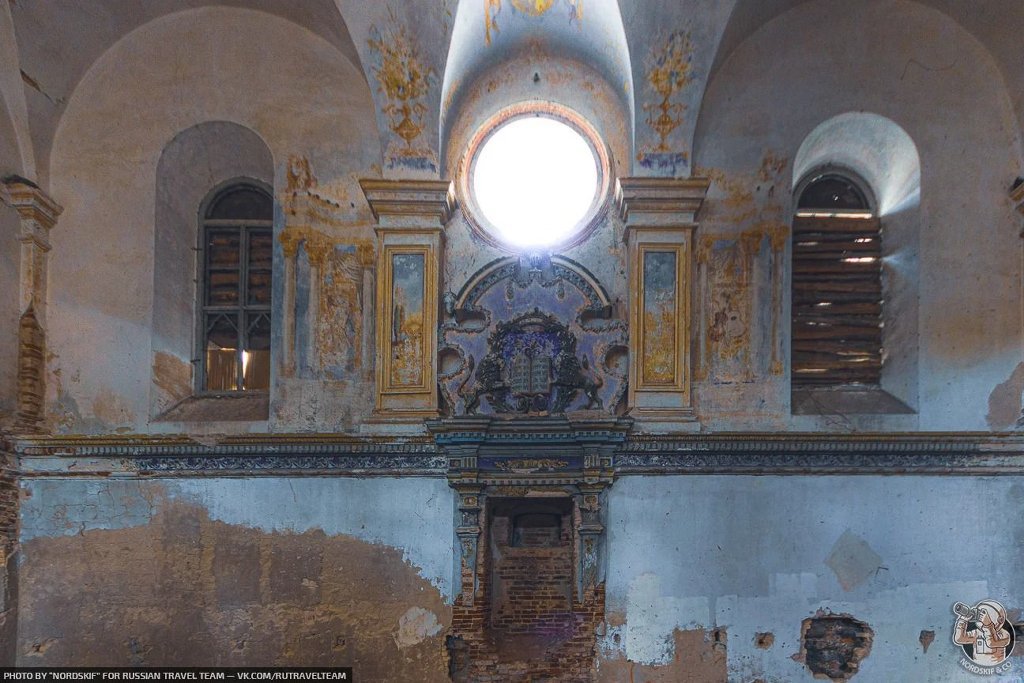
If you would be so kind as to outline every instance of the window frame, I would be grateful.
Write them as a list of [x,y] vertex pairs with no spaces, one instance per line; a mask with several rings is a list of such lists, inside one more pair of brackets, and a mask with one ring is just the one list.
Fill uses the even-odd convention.
[[[875,194],[864,178],[849,168],[835,165],[827,165],[814,168],[804,176],[796,186],[793,197],[794,204],[790,241],[791,246],[790,311],[790,368],[789,375],[791,392],[851,390],[862,391],[881,391],[885,360],[884,306],[886,297],[882,265],[884,255],[883,242],[884,224],[878,212],[878,205]],[[878,284],[877,370],[873,381],[850,380],[838,377],[833,381],[815,381],[810,377],[798,377],[796,368],[797,320],[795,299],[797,279],[797,224],[801,221],[820,221],[849,222],[851,226],[856,221],[862,221],[873,226],[874,230],[863,232],[850,230],[851,239],[860,233],[867,237],[869,232],[877,242],[873,257],[877,258],[877,273],[872,273]],[[812,185],[830,176],[840,178],[854,187],[862,196],[866,204],[864,209],[831,209],[827,207],[800,207],[801,198]],[[860,218],[842,215],[856,213],[871,214]],[[801,217],[801,213],[813,213],[817,211],[822,215]],[[864,314],[851,314],[848,318],[856,318]],[[836,370],[837,375],[843,371]]]
[[[197,215],[197,236],[194,309],[194,397],[220,397],[265,396],[269,394],[273,376],[272,345],[268,350],[271,354],[268,387],[259,389],[207,390],[207,359],[206,348],[208,341],[206,318],[210,312],[236,313],[239,323],[238,328],[239,342],[247,338],[246,315],[250,313],[265,313],[271,326],[273,319],[273,283],[274,275],[273,260],[274,218],[272,209],[270,219],[212,219],[206,217],[215,202],[229,192],[238,189],[254,190],[264,195],[274,205],[273,189],[265,183],[252,177],[239,176],[220,183],[211,189],[200,203]],[[239,300],[235,306],[211,306],[206,303],[207,289],[207,234],[209,229],[238,228],[240,233],[239,252]],[[271,298],[268,304],[250,305],[248,301],[249,273],[248,248],[251,230],[268,230],[271,238]],[[236,385],[241,387],[244,370],[239,360],[236,371]],[[247,346],[241,343],[235,353],[240,355]]]
[[[459,197],[459,202],[471,231],[488,245],[512,254],[560,253],[579,245],[590,237],[608,214],[612,186],[613,170],[609,151],[598,129],[584,116],[571,108],[551,101],[527,100],[500,109],[488,118],[476,129],[462,155],[456,174],[456,191]],[[587,212],[570,233],[561,239],[547,245],[536,247],[524,247],[502,239],[500,232],[485,216],[477,203],[473,185],[474,168],[479,152],[494,133],[515,120],[530,117],[541,117],[555,120],[570,127],[588,144],[594,157],[598,177],[594,198]]]

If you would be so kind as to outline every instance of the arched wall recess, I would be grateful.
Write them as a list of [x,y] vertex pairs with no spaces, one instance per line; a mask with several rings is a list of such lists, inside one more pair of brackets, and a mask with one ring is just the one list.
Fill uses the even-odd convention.
[[[499,108],[525,99],[547,99],[575,109],[594,123],[615,153],[625,151],[627,160],[632,147],[634,111],[632,69],[619,3],[614,0],[595,0],[582,3],[566,1],[540,3],[517,0],[483,2],[461,2],[456,13],[443,79],[440,118],[440,145],[442,154],[460,156],[462,147],[451,143],[468,127],[470,132]],[[624,150],[616,144],[620,136],[626,142]],[[450,156],[441,166],[452,164]]]
[[[78,229],[53,233],[52,306],[64,312],[55,323],[49,339],[55,354],[51,369],[80,372],[81,382],[61,387],[64,395],[53,408],[67,430],[87,433],[120,427],[144,429],[154,414],[150,377],[155,360],[146,353],[164,342],[154,342],[152,287],[126,287],[124,282],[150,282],[154,265],[157,163],[167,142],[184,129],[209,121],[229,121],[257,132],[273,156],[273,169],[268,177],[280,191],[286,185],[288,157],[300,154],[315,171],[321,192],[331,197],[358,196],[357,172],[380,162],[380,146],[373,119],[373,102],[363,75],[345,56],[317,35],[269,13],[236,8],[206,7],[165,15],[133,30],[96,60],[70,96],[55,137],[51,159],[53,195],[67,198],[64,217]],[[130,355],[94,355],[76,341],[85,335],[99,345],[123,345],[139,351]],[[347,201],[340,205],[341,221],[370,217],[366,204]],[[112,267],[100,275],[86,271],[93,262],[106,262]],[[124,111],[131,111],[135,125],[123,125]],[[273,69],[256,69],[253,65],[273,63]]]
[[[806,202],[807,189],[832,177],[837,188],[848,182],[850,192],[860,197],[858,212],[821,213],[820,206],[794,208],[792,259],[791,317],[792,410],[794,414],[845,413],[908,413],[914,399],[912,388],[916,383],[916,338],[917,248],[920,226],[921,170],[918,149],[908,134],[892,120],[871,112],[849,112],[830,118],[814,128],[799,147],[793,163],[794,207]],[[823,282],[819,272],[830,272]]]
[[273,185],[274,160],[265,142],[252,130],[231,122],[212,121],[193,126],[179,133],[164,148],[157,166],[153,284],[153,340],[154,368],[150,394],[151,414],[155,416],[192,394],[196,292],[195,288],[196,252],[201,204],[213,189],[231,180],[248,178],[267,188]]
[[795,191],[799,182],[814,170],[831,166],[850,169],[865,180],[876,198],[878,215],[884,216],[918,204],[920,200],[921,178],[921,163],[917,147],[905,130],[888,118],[869,112],[848,112],[832,118],[818,125],[803,141],[794,159],[793,178]]

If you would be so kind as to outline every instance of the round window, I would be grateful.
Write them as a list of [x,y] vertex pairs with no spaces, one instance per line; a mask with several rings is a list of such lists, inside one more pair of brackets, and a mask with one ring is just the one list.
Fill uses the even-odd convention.
[[530,104],[499,113],[480,129],[470,146],[461,179],[468,214],[475,227],[500,246],[522,251],[570,246],[584,236],[599,220],[608,182],[608,159],[592,127],[575,114],[551,105]]

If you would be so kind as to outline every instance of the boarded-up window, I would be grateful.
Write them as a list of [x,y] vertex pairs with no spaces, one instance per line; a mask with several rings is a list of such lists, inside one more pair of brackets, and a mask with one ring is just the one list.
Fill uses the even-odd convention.
[[201,391],[228,392],[268,390],[270,380],[271,289],[272,273],[272,200],[264,191],[243,183],[232,186],[218,193],[208,205],[203,222],[201,252],[202,281],[200,327]]
[[879,384],[882,364],[882,340],[881,227],[864,194],[853,182],[833,173],[813,179],[801,194],[793,227],[792,328],[792,385],[799,387]]

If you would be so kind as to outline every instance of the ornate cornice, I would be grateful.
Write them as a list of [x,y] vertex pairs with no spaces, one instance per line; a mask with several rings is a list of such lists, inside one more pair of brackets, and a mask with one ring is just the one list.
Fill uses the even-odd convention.
[[754,434],[694,435],[690,437],[632,437],[616,455],[616,474],[751,474],[774,475],[810,474],[986,474],[991,475],[1024,474],[1024,440],[1018,435],[1001,435],[988,433],[866,434],[842,435],[818,434]]
[[453,182],[448,181],[361,179],[359,183],[374,216],[379,221],[394,217],[421,217],[434,221],[441,225],[446,224],[450,219],[455,207],[455,198]]
[[9,442],[11,450],[20,457],[22,476],[117,474],[121,475],[178,474],[182,475],[273,474],[347,474],[358,475],[381,474],[393,476],[444,475],[446,463],[431,439],[409,438],[385,440],[339,435],[245,435],[201,443],[187,437],[174,436],[93,437],[12,437]]
[[[758,434],[628,435],[630,420],[612,417],[601,419],[467,417],[428,421],[430,437],[390,438],[337,435],[245,435],[200,442],[184,436],[62,437],[8,436],[0,444],[0,449],[18,457],[21,476],[308,476],[445,476],[455,470],[493,471],[491,478],[507,480],[512,470],[530,470],[527,478],[560,478],[580,468],[597,467],[616,476],[709,474],[806,475],[839,474],[897,475],[1024,475],[1024,436],[1017,434],[966,433],[888,434]],[[551,465],[544,460],[565,462],[565,471]]]
[[711,181],[706,178],[692,178],[684,179],[635,177],[633,178],[619,178],[616,183],[615,200],[621,219],[629,223],[659,222],[664,220],[675,221],[692,222],[703,203]]

